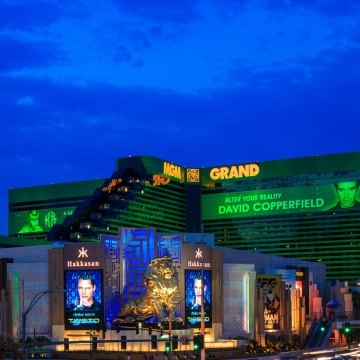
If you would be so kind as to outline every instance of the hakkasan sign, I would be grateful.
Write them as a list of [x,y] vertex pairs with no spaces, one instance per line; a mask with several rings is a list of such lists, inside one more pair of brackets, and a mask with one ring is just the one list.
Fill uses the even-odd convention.
[[203,196],[202,201],[202,217],[207,220],[236,217],[266,216],[288,214],[307,212],[317,212],[330,210],[337,202],[335,187],[331,185],[327,185],[296,187],[282,188],[237,192],[230,192],[218,194],[208,194]]

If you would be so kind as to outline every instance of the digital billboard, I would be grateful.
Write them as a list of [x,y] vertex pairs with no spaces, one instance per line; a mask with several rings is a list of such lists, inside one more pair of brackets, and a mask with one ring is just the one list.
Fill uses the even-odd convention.
[[265,330],[280,330],[280,315],[281,293],[281,283],[282,279],[281,275],[265,275],[259,274],[256,276],[257,282],[257,287],[260,291],[260,296],[262,296],[264,307],[264,320]]
[[72,215],[76,207],[63,207],[59,208],[34,209],[26,211],[9,212],[9,234],[22,234],[40,232],[47,232],[56,224],[60,224],[64,221],[66,217]]
[[269,189],[238,192],[231,192],[212,194],[207,194],[202,197],[202,216],[204,220],[209,220],[225,218],[278,215],[310,212],[333,211],[344,209],[351,209],[360,207],[359,181],[347,181],[335,184],[314,185],[294,187],[275,188]]
[[101,330],[104,326],[103,286],[103,273],[101,269],[90,269],[88,270],[65,270],[65,274],[64,279],[66,292],[65,295],[65,329],[73,329],[86,330],[88,329]]
[[204,286],[202,287],[202,270],[185,270],[185,324],[191,327],[195,328],[199,328],[201,325],[201,305],[202,289],[203,287],[204,293],[204,319],[205,327],[211,327],[212,323],[211,280],[211,270],[203,270],[203,274]]

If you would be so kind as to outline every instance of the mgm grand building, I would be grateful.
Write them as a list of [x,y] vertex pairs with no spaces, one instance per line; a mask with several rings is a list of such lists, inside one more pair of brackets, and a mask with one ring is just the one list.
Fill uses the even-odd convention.
[[[179,336],[181,346],[192,346],[187,341],[195,331],[205,333],[208,345],[222,339],[241,335],[261,339],[266,332],[297,333],[304,337],[307,319],[322,316],[327,301],[334,297],[334,291],[327,291],[327,283],[355,284],[359,277],[360,259],[358,250],[360,235],[358,181],[360,177],[360,153],[349,153],[273,161],[231,164],[206,168],[189,168],[150,156],[137,156],[117,159],[113,174],[109,178],[13,189],[9,189],[9,234],[0,238],[2,306],[7,306],[7,316],[1,316],[2,330],[15,334],[22,333],[20,318],[31,298],[40,292],[47,292],[26,316],[25,327],[26,333],[44,328],[55,339],[74,339],[91,334],[104,340],[107,336],[129,336],[125,323],[135,316],[124,316],[126,305],[142,302],[150,282],[146,275],[153,260],[168,257],[172,262],[178,278],[173,307],[166,306],[154,316],[161,331],[162,319],[172,317],[186,328],[179,329],[168,324],[167,332]],[[98,301],[103,307],[93,318],[77,317],[69,308],[76,296],[78,272],[83,270],[92,272],[97,281]],[[194,291],[193,279],[202,274],[202,312],[191,312],[187,300]],[[263,302],[266,292],[275,292],[277,314],[269,312]],[[74,260],[75,255],[91,256],[85,245],[98,247],[95,252],[102,260]],[[41,300],[48,304],[49,316],[30,319],[41,306]],[[342,311],[351,311],[342,289]],[[137,232],[143,232],[146,240],[135,240]],[[146,336],[156,336],[154,323]],[[48,326],[33,325],[44,320]],[[206,261],[199,259],[200,254],[207,257]],[[138,336],[146,333],[137,328]]]

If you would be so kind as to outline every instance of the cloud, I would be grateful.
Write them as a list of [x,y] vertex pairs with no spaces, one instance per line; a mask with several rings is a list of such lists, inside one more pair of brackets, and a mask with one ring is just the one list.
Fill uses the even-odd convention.
[[342,1],[334,0],[265,0],[266,6],[270,9],[274,10],[285,9],[289,9],[292,7],[299,7],[314,11],[327,16],[336,17],[347,15],[354,15],[354,12],[358,12],[360,10],[360,6],[357,1],[349,0],[340,0]]
[[[228,90],[204,90],[197,95],[189,95],[157,88],[147,88],[139,86],[127,87],[116,86],[103,83],[88,83],[81,86],[68,82],[55,82],[45,78],[17,77],[1,76],[0,96],[2,107],[12,103],[12,113],[15,118],[22,119],[24,108],[30,108],[27,116],[32,118],[32,126],[38,123],[40,127],[48,123],[57,128],[66,123],[66,131],[76,134],[78,127],[82,127],[82,133],[88,132],[87,128],[93,129],[99,127],[114,134],[118,130],[140,128],[151,128],[167,131],[176,125],[185,128],[191,125],[198,130],[203,126],[199,122],[205,120],[207,125],[216,127],[217,121],[221,120],[222,125],[229,123],[242,112],[250,114],[260,103],[268,109],[279,107],[277,111],[301,107],[302,103],[306,103],[302,112],[307,113],[312,106],[314,112],[326,111],[330,108],[337,109],[332,116],[349,111],[350,107],[356,105],[351,94],[360,92],[360,85],[352,80],[360,76],[360,50],[355,48],[341,51],[327,51],[315,58],[299,59],[298,62],[274,64],[266,68],[257,68],[239,61],[234,61],[233,66],[228,73]],[[19,106],[19,99],[31,99],[31,107]],[[51,131],[51,127],[43,127],[43,131]],[[336,97],[337,103],[330,99]],[[333,77],[333,72],[340,76]],[[21,117],[16,115],[20,111]],[[198,118],[199,123],[193,121]]]
[[53,64],[59,61],[61,57],[57,43],[46,41],[24,41],[16,39],[10,36],[0,35],[0,53],[2,54],[0,58],[0,73],[8,71],[41,67]]
[[[230,155],[229,162],[237,160],[240,146],[243,158],[262,160],[281,157],[281,148],[286,148],[287,156],[296,156],[300,152],[309,155],[328,152],[328,145],[319,141],[319,137],[334,140],[333,150],[338,151],[335,139],[339,138],[339,152],[352,147],[357,141],[356,131],[347,131],[345,146],[338,126],[356,129],[360,106],[352,95],[360,92],[360,86],[352,80],[359,75],[360,51],[356,49],[347,50],[323,53],[321,57],[309,60],[299,59],[297,66],[280,66],[254,71],[238,62],[239,74],[232,68],[233,85],[223,90],[205,90],[197,95],[190,95],[153,88],[135,87],[123,87],[100,83],[85,84],[81,86],[65,82],[56,82],[45,79],[5,77],[0,78],[0,107],[6,115],[5,121],[12,125],[4,128],[2,147],[11,148],[11,139],[17,138],[23,149],[31,147],[34,158],[41,157],[43,161],[50,162],[54,153],[44,151],[44,146],[61,149],[72,157],[72,161],[81,161],[82,166],[92,166],[91,153],[97,153],[96,157],[106,156],[118,157],[125,148],[128,154],[146,154],[164,157],[164,153],[178,157],[181,164],[181,155],[190,161],[189,155],[182,155],[181,146],[190,146],[196,151],[205,151],[209,163],[217,163],[216,159],[220,158],[219,149]],[[305,141],[296,144],[290,136],[293,132],[295,138],[306,138],[307,148],[301,149]],[[264,144],[271,140],[274,146],[264,154]],[[19,103],[19,99],[31,99],[31,107]],[[242,82],[238,87],[236,77],[240,78]],[[48,144],[42,139],[52,139]],[[334,78],[333,73],[342,74]]]
[[30,106],[34,104],[34,101],[32,97],[28,96],[26,96],[19,98],[16,102],[17,104],[26,106]]
[[30,30],[36,27],[47,26],[54,22],[58,21],[62,13],[55,1],[50,1],[32,0],[30,1],[18,1],[8,2],[4,1],[0,3],[0,29],[26,30]]
[[132,57],[130,52],[126,46],[122,45],[118,45],[115,51],[114,60],[115,63],[125,63],[123,62],[131,63],[132,61]]
[[150,20],[162,23],[188,23],[197,20],[201,17],[196,7],[197,5],[197,0],[184,0],[179,2],[175,1],[161,0],[147,1],[149,0],[114,0],[118,5],[121,10],[131,14],[146,18]]

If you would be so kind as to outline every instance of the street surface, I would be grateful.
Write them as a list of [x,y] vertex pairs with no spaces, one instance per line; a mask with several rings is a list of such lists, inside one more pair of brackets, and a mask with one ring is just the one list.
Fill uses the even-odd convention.
[[360,359],[360,346],[353,346],[349,349],[345,347],[339,347],[327,349],[310,350],[306,350],[290,352],[282,353],[274,355],[264,356],[250,356],[245,359],[254,360],[293,360],[297,359],[306,360],[316,359],[319,360],[352,359]]

